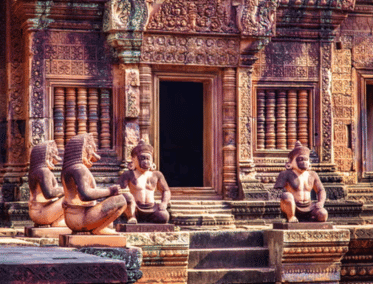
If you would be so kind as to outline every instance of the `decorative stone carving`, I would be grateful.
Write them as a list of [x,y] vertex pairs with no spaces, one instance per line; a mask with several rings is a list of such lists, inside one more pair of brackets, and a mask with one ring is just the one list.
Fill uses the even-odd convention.
[[239,43],[238,39],[232,38],[218,38],[202,36],[166,35],[145,35],[142,48],[141,49],[141,61],[145,63],[195,65],[229,66],[235,66],[238,64],[239,54]]
[[29,204],[29,210],[30,218],[34,221],[36,225],[49,225],[53,227],[59,227],[66,226],[64,219],[64,214],[62,206],[64,192],[62,187],[59,187],[56,179],[51,171],[54,167],[55,164],[62,160],[58,155],[58,151],[56,143],[52,140],[34,146],[31,152],[29,178],[30,197]]
[[269,248],[270,254],[269,259],[270,265],[276,266],[276,280],[280,283],[298,283],[302,282],[313,283],[322,283],[326,282],[339,283],[340,278],[341,264],[340,262],[343,256],[348,250],[348,245],[350,238],[350,232],[345,229],[315,229],[308,230],[301,229],[283,230],[279,229],[269,230],[264,232],[264,242]]
[[[114,185],[108,188],[97,188],[95,180],[92,174],[89,170],[93,163],[101,159],[96,153],[96,147],[93,136],[89,134],[76,135],[66,144],[61,178],[65,194],[65,200],[63,203],[66,225],[74,232],[89,232],[96,235],[109,234],[117,234],[114,230],[107,228],[110,224],[122,214],[126,208],[127,202],[124,196],[119,194],[119,187]],[[105,200],[98,202],[96,201],[101,198],[105,198]]]
[[152,77],[151,68],[149,65],[141,64],[139,68],[140,74],[140,116],[139,114],[140,135],[141,139],[149,143],[149,136],[151,131],[150,129],[151,123],[151,119],[150,112],[151,114],[152,91]]
[[[171,197],[171,192],[162,173],[158,171],[154,171],[155,165],[153,162],[153,147],[141,139],[137,146],[132,150],[131,154],[133,166],[133,169],[126,171],[120,176],[119,181],[121,188],[126,189],[128,187],[131,194],[131,200],[129,205],[130,209],[126,214],[128,219],[127,223],[137,223],[136,219],[140,222],[149,223],[167,223],[170,215],[166,209]],[[154,195],[156,190],[160,191],[162,195],[160,204],[155,203],[155,197]],[[136,214],[136,218],[133,216]]]
[[[310,150],[298,141],[295,145],[294,149],[287,155],[289,159],[285,166],[287,170],[280,173],[274,186],[275,189],[284,191],[281,196],[281,209],[285,214],[288,222],[308,221],[325,222],[328,216],[328,212],[323,208],[326,198],[326,192],[316,172],[309,170],[310,165],[309,160]],[[315,190],[317,197],[317,202],[312,204],[311,195],[311,190]]]
[[138,69],[126,69],[125,72],[125,89],[126,101],[125,116],[128,118],[136,118],[139,116],[140,110],[140,87],[139,89],[140,84],[139,71]]
[[107,35],[107,42],[118,51],[118,56],[122,63],[135,63],[139,62],[140,54],[140,46],[141,48],[144,26],[148,19],[148,12],[147,5],[145,0],[138,1],[128,0],[110,0],[105,4],[105,8],[103,24],[103,30]]

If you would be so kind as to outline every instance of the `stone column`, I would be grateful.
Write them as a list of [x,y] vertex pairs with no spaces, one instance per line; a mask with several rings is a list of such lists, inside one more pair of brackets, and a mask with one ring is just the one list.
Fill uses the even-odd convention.
[[333,229],[331,223],[300,223],[293,226],[293,223],[279,224],[283,226],[289,225],[291,229],[273,229],[264,232],[264,245],[269,247],[269,258],[270,266],[276,267],[276,283],[333,283],[337,284],[340,280],[341,264],[341,259],[348,250],[348,246],[350,238],[350,232],[346,229]]

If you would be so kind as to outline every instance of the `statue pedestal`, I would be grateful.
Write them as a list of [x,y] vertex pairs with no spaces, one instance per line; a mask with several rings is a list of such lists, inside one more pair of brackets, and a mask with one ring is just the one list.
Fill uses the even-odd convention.
[[270,266],[276,267],[276,282],[283,283],[297,283],[301,282],[314,283],[339,283],[340,279],[341,263],[341,259],[348,250],[348,246],[350,238],[350,234],[349,230],[343,229],[330,229],[331,224],[325,223],[300,223],[294,224],[284,223],[274,225],[274,228],[284,227],[281,229],[273,229],[264,232],[264,243],[269,249],[269,258]]
[[73,232],[67,227],[25,227],[24,229],[24,233],[26,237],[46,238],[59,238],[59,235],[64,234],[70,234]]
[[183,232],[158,232],[148,233],[141,232],[137,233],[123,233],[127,238],[127,245],[130,246],[141,247],[143,254],[143,260],[141,266],[141,270],[144,276],[135,283],[160,283],[187,284],[189,248],[189,233]]
[[76,247],[78,248],[83,247],[125,247],[127,243],[127,237],[120,235],[75,235],[69,234],[71,235],[59,235],[59,247]]
[[175,230],[175,225],[173,224],[163,224],[145,223],[141,223],[139,224],[117,224],[116,227],[116,231],[119,232],[174,232]]

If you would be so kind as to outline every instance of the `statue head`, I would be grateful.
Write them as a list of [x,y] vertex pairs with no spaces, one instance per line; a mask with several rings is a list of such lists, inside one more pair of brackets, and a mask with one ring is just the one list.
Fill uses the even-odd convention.
[[62,160],[59,156],[58,149],[56,144],[54,140],[51,140],[44,142],[34,146],[31,152],[30,165],[30,171],[32,171],[38,168],[47,167],[51,170],[53,170],[55,165],[56,164]]
[[144,171],[155,168],[154,167],[153,160],[152,154],[153,156],[153,147],[149,144],[144,141],[145,140],[140,140],[140,141],[136,147],[131,151],[131,155],[134,166],[136,169]]
[[72,137],[66,145],[65,150],[63,168],[64,169],[70,166],[83,163],[86,167],[90,168],[94,162],[98,161],[101,157],[96,153],[97,150],[93,135],[90,133],[85,133],[87,134],[82,134]]
[[294,148],[288,155],[288,161],[285,166],[288,169],[296,170],[301,171],[305,171],[309,169],[310,165],[309,159],[310,153],[310,149],[306,147],[302,146],[302,145],[298,140],[295,144]]

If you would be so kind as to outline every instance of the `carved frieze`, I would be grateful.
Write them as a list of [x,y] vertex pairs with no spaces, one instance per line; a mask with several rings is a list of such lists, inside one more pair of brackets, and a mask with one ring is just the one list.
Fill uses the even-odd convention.
[[236,66],[239,58],[239,43],[238,39],[230,38],[218,38],[201,36],[197,37],[193,36],[163,35],[145,35],[143,45],[141,49],[141,61],[145,63],[168,64],[197,65],[226,66]]
[[253,76],[256,78],[276,78],[276,80],[281,80],[287,78],[307,80],[314,80],[318,79],[319,73],[319,44],[315,42],[311,43],[302,42],[271,42],[258,54],[259,60],[254,65],[254,69]]
[[225,33],[239,33],[235,17],[236,12],[230,1],[224,0],[220,1],[212,0],[187,1],[179,0],[165,0],[158,12],[149,21],[147,28],[148,31],[161,31],[184,32],[202,32]]
[[125,151],[125,160],[129,162],[131,161],[131,152],[134,147],[136,147],[140,139],[140,128],[138,124],[134,122],[126,122],[124,126],[124,131]]

